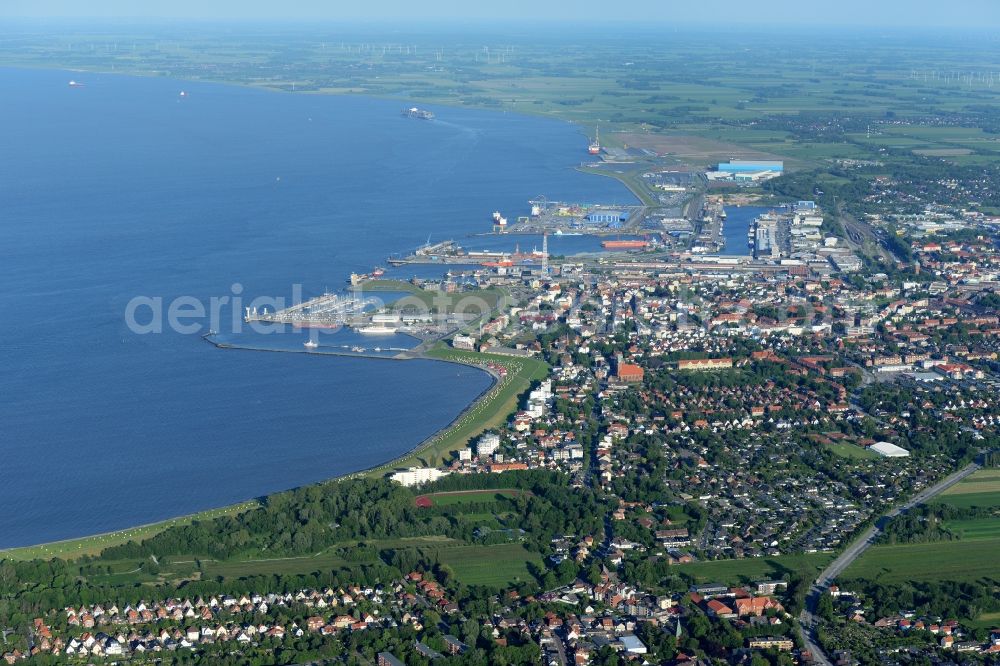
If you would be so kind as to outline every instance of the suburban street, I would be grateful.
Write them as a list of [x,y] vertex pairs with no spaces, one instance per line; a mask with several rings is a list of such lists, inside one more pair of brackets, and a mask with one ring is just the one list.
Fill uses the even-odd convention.
[[804,643],[813,656],[816,663],[828,666],[832,663],[816,642],[816,630],[817,622],[814,613],[820,597],[833,581],[877,540],[886,521],[931,499],[964,479],[980,468],[979,463],[971,463],[964,468],[918,493],[911,499],[882,516],[850,545],[820,574],[811,587],[807,596],[805,606],[799,617]]

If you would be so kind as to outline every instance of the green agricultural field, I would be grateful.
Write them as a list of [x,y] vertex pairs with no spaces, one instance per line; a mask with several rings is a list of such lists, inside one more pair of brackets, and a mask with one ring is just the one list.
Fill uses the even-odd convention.
[[834,559],[834,553],[814,553],[734,560],[720,560],[678,565],[675,571],[691,576],[699,583],[720,582],[726,584],[738,584],[766,578],[780,578],[786,574],[797,573],[809,578],[814,577]]
[[527,566],[530,561],[541,568],[542,564],[540,556],[527,550],[521,544],[502,544],[487,546],[473,545],[444,548],[436,552],[440,562],[451,567],[457,578],[467,585],[484,585],[497,587],[532,580]]
[[940,496],[937,500],[940,503],[946,504],[960,508],[981,507],[1000,507],[1000,493],[994,492],[987,492],[977,493],[972,492]]
[[886,583],[893,583],[909,581],[940,581],[944,580],[975,581],[985,577],[997,577],[1000,573],[997,563],[1000,550],[1000,537],[992,537],[920,544],[882,545],[872,547],[844,572],[844,579],[861,578]]
[[[981,518],[977,519],[946,521],[944,527],[955,534],[960,535],[963,540],[988,538],[986,539],[1000,538],[1000,518]],[[1000,553],[997,558],[1000,559]]]
[[938,502],[961,508],[976,507],[1000,507],[1000,470],[994,469],[982,469],[947,490],[938,497]]
[[959,494],[993,492],[1000,493],[1000,470],[996,469],[980,469],[943,493],[944,496]]
[[[653,31],[611,29],[590,35],[572,30],[561,36],[531,25],[515,34],[392,31],[375,26],[335,38],[323,31],[253,33],[196,31],[160,26],[154,33],[127,27],[111,33],[68,28],[52,36],[12,25],[5,44],[0,44],[0,64],[117,72],[225,82],[303,93],[360,93],[457,106],[469,106],[546,116],[609,129],[729,129],[769,115],[836,112],[902,119],[996,103],[1000,92],[992,83],[962,81],[948,73],[966,71],[970,63],[996,62],[989,41],[946,38],[911,40],[873,40],[867,35],[828,33],[819,41],[813,35],[751,31],[709,40],[699,31],[673,31],[667,40]],[[914,140],[956,142],[977,137],[950,126],[913,136]],[[108,49],[109,40],[131,44],[129,49]],[[733,57],[734,53],[751,53],[753,57]],[[797,53],[793,61],[782,54]]]

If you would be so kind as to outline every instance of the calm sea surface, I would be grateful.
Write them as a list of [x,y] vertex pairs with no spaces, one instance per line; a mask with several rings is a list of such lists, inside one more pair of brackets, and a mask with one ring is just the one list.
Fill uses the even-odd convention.
[[773,209],[757,206],[727,206],[725,210],[728,218],[724,221],[723,233],[725,240],[725,246],[719,254],[732,255],[751,255],[752,253],[749,243],[748,232],[753,221],[762,214]]
[[[116,529],[213,507],[376,465],[405,451],[450,421],[491,382],[477,369],[425,361],[407,362],[216,349],[192,333],[135,334],[123,316],[133,297],[163,298],[163,309],[180,296],[208,305],[212,297],[290,297],[299,283],[306,298],[342,286],[350,271],[369,271],[391,253],[406,252],[428,240],[451,238],[476,246],[466,235],[488,230],[494,208],[512,217],[526,213],[526,200],[542,193],[551,199],[632,204],[631,194],[613,180],[580,174],[571,168],[584,158],[586,137],[567,124],[508,114],[436,107],[437,122],[404,119],[398,112],[404,103],[377,99],[278,94],[233,87],[107,75],[0,69],[0,508],[0,548]],[[593,250],[594,239],[551,239],[552,253]],[[221,330],[225,332],[233,311],[226,305]]]

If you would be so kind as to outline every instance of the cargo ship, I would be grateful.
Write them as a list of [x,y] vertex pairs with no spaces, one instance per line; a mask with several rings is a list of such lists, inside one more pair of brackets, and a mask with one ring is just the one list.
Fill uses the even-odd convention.
[[367,274],[351,273],[348,281],[352,286],[356,286],[367,280],[378,280],[385,274],[385,270],[380,267],[376,267],[371,273]]
[[425,120],[433,120],[435,117],[432,112],[414,107],[402,110],[401,115],[411,118],[415,118]]
[[602,242],[602,247],[606,249],[643,249],[649,246],[650,242],[641,240],[608,240]]
[[589,145],[588,150],[589,155],[599,155],[601,148],[599,140],[599,129],[597,127],[594,141]]
[[356,329],[359,333],[373,335],[387,335],[396,333],[396,329],[392,327],[377,324],[375,325],[363,326]]

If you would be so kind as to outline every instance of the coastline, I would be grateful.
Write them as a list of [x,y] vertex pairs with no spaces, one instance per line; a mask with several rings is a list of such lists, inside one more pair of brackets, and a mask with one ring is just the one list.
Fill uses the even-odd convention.
[[[254,498],[233,504],[131,527],[84,536],[4,549],[0,549],[0,559],[24,560],[61,558],[70,559],[99,554],[105,548],[153,536],[172,527],[251,510],[259,506],[260,498]],[[311,485],[324,485],[357,478],[383,476],[388,469],[420,461],[419,456],[435,449],[435,445],[450,445],[450,434],[460,437],[465,433],[473,431],[477,434],[487,429],[498,414],[505,420],[509,412],[499,409],[473,422],[459,432],[449,433],[474,412],[501,395],[490,396],[503,383],[499,374],[470,360],[462,360],[460,356],[442,357],[442,350],[438,347],[436,356],[426,353],[411,357],[473,367],[489,374],[494,381],[477,396],[449,423],[404,453],[378,465],[332,477]],[[504,356],[466,352],[494,360],[514,360]],[[404,361],[412,358],[370,357],[353,354],[354,357]],[[230,347],[241,351],[278,352],[286,351]],[[517,389],[515,378],[510,377],[510,388]],[[547,368],[544,363],[535,359],[525,359]],[[269,495],[287,492],[301,486],[296,486]],[[288,350],[287,353],[308,353]],[[515,391],[515,398],[523,391]],[[211,344],[217,344],[206,339]]]
[[[489,374],[492,380],[489,386],[476,396],[446,425],[404,452],[381,464],[328,478],[315,483],[324,484],[365,476],[377,476],[394,467],[405,465],[434,466],[442,451],[462,436],[467,440],[503,420],[516,408],[517,398],[530,384],[532,377],[548,366],[537,359],[473,353],[454,354],[438,345],[431,349],[386,356],[330,351],[310,351],[255,348],[214,341],[203,335],[203,339],[221,349],[299,353],[391,360],[423,359],[473,367]],[[142,540],[172,527],[249,510],[259,506],[259,497],[235,503],[138,525],[88,535],[0,549],[0,560],[9,558],[17,560],[62,558],[71,559],[97,554],[105,548],[132,540]],[[86,73],[115,76],[157,78],[160,74],[148,72],[105,71],[94,69],[4,63],[0,66],[16,69]],[[192,79],[169,77],[180,82],[230,86],[281,93],[295,92],[262,85],[220,80]],[[397,100],[411,98],[373,94],[362,91],[304,91],[298,94],[327,95],[344,95]],[[507,382],[495,371],[484,366],[487,361],[524,364],[525,373],[512,372],[507,375]],[[475,105],[466,105],[429,100],[425,103],[461,109],[476,109],[496,113],[497,109]],[[549,115],[518,112],[522,114],[578,126],[575,122]],[[286,492],[300,486],[294,486],[271,494]],[[477,363],[469,354],[481,360]]]

